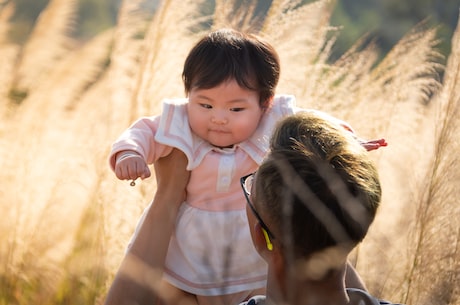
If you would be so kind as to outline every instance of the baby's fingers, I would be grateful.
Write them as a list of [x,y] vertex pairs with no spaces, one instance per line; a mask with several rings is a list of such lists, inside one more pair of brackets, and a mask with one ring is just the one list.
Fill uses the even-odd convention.
[[125,180],[129,179],[129,176],[128,169],[122,166],[116,166],[115,169],[115,173],[117,178],[121,180]]
[[370,151],[378,149],[381,147],[387,146],[388,144],[385,139],[375,139],[377,140],[361,141],[361,145],[368,151]]
[[151,172],[148,166],[146,165],[144,165],[144,168],[141,175],[140,174],[141,179],[145,179],[150,177],[151,176]]
[[[151,174],[150,170],[146,164],[144,167],[144,170],[137,176],[140,177],[141,179],[145,179],[151,176]],[[131,186],[135,186],[136,185],[135,180],[138,178],[132,179],[130,177],[131,182],[130,183]]]
[[150,172],[145,162],[140,158],[134,158],[127,164],[129,164],[128,169],[128,178],[126,179],[135,180],[140,177],[143,179],[146,177],[150,176]]

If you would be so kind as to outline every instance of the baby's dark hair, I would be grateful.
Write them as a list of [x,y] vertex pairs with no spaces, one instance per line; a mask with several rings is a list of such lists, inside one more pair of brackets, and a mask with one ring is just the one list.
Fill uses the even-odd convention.
[[307,257],[316,252],[338,245],[345,245],[351,249],[363,239],[375,216],[381,197],[381,187],[376,169],[367,152],[351,134],[341,126],[315,113],[302,113],[285,118],[280,122],[271,138],[271,151],[256,173],[255,202],[264,219],[269,219],[270,227],[281,244],[289,243],[289,247],[294,251],[296,257]]
[[279,79],[280,69],[279,57],[273,46],[256,35],[243,33],[232,29],[221,29],[212,32],[201,39],[192,49],[189,53],[186,59],[182,75],[186,94],[188,95],[193,88],[208,89],[216,86],[228,80],[234,79],[241,87],[259,92],[260,98],[259,102],[262,107],[266,107],[273,96]]

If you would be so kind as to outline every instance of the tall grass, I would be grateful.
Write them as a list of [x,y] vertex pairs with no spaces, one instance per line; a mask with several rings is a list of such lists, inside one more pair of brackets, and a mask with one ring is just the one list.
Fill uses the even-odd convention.
[[[237,1],[217,1],[214,8],[204,7],[201,1],[164,1],[153,16],[141,10],[143,1],[123,1],[116,27],[81,45],[71,41],[68,34],[75,24],[75,1],[52,0],[43,12],[25,46],[12,45],[5,39],[13,9],[12,2],[0,9],[0,199],[1,220],[0,225],[0,304],[100,304],[123,255],[123,251],[141,213],[155,190],[154,178],[144,181],[133,188],[115,178],[108,168],[107,157],[111,142],[136,116],[159,113],[161,98],[184,95],[180,76],[184,59],[190,47],[203,32],[213,28],[229,26],[255,32],[269,39],[279,51],[282,63],[282,74],[278,92],[296,94],[299,105],[327,111],[350,122],[362,137],[385,137],[390,144],[387,148],[372,153],[379,167],[384,193],[381,209],[368,237],[354,253],[353,260],[371,292],[381,297],[410,304],[460,304],[460,235],[459,174],[460,31],[458,27],[452,40],[453,47],[445,68],[438,63],[436,30],[420,24],[399,41],[382,61],[378,61],[376,45],[363,45],[360,40],[336,62],[328,61],[339,30],[328,23],[334,3],[322,0],[304,6],[297,1],[273,1],[265,19],[254,16],[250,0],[239,10]],[[438,75],[443,69],[445,74],[442,83]]]
[[460,130],[460,25],[452,40],[453,48],[447,64],[444,85],[440,93],[436,98],[437,105],[433,105],[435,126],[431,126],[434,136],[430,138],[434,153],[430,155],[425,178],[420,180],[419,192],[414,193],[413,199],[415,203],[416,215],[414,229],[411,233],[411,249],[407,280],[407,288],[404,295],[406,301],[412,303],[427,303],[440,302],[444,304],[459,303],[460,264],[460,225],[454,219],[459,216],[460,210],[458,203],[460,196],[459,184],[460,176],[459,156],[456,152],[460,150],[460,144],[458,137]]

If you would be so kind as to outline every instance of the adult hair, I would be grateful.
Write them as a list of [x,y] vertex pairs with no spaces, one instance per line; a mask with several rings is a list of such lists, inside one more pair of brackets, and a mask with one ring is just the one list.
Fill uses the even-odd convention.
[[243,33],[232,29],[222,29],[211,32],[200,40],[191,50],[186,59],[182,75],[186,94],[189,94],[193,88],[208,89],[216,86],[228,80],[235,79],[238,84],[242,87],[259,92],[260,98],[260,105],[264,107],[268,106],[269,99],[274,96],[276,87],[278,83],[280,71],[279,57],[273,46],[256,35]]
[[365,236],[375,216],[381,197],[381,187],[376,169],[366,150],[350,132],[335,122],[315,112],[308,112],[290,116],[280,121],[271,137],[270,152],[256,173],[254,201],[257,209],[266,220],[278,243],[282,246],[289,247],[295,258],[306,258],[315,253],[336,246],[345,246],[346,251],[351,251]]

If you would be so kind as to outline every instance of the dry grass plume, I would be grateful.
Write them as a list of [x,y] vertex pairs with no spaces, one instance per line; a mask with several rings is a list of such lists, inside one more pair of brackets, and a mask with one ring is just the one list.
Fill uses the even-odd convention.
[[371,292],[380,297],[410,304],[431,304],[460,305],[460,276],[459,177],[460,27],[456,30],[452,42],[452,51],[445,67],[438,62],[436,30],[422,23],[404,36],[382,60],[378,60],[376,45],[363,38],[338,60],[330,62],[331,49],[341,29],[331,27],[329,21],[334,3],[324,0],[305,5],[298,1],[273,1],[264,19],[254,14],[255,1],[217,1],[212,9],[204,6],[204,1],[164,0],[153,15],[141,10],[144,1],[125,0],[121,5],[116,26],[82,45],[76,44],[68,35],[75,23],[76,1],[52,0],[42,13],[25,45],[14,45],[6,39],[10,17],[14,9],[12,2],[0,9],[0,181],[0,208],[3,217],[0,228],[0,304],[100,304],[103,299],[141,212],[151,199],[155,190],[154,177],[132,188],[126,182],[118,181],[108,168],[107,157],[111,141],[138,116],[159,113],[162,98],[184,96],[181,80],[182,65],[189,49],[202,34],[210,29],[229,26],[260,34],[273,43],[280,55],[282,68],[278,92],[296,94],[300,106],[324,110],[350,122],[361,136],[368,138],[386,137],[389,147],[372,153],[379,168],[384,194],[382,205],[369,236],[354,253],[353,260]]

